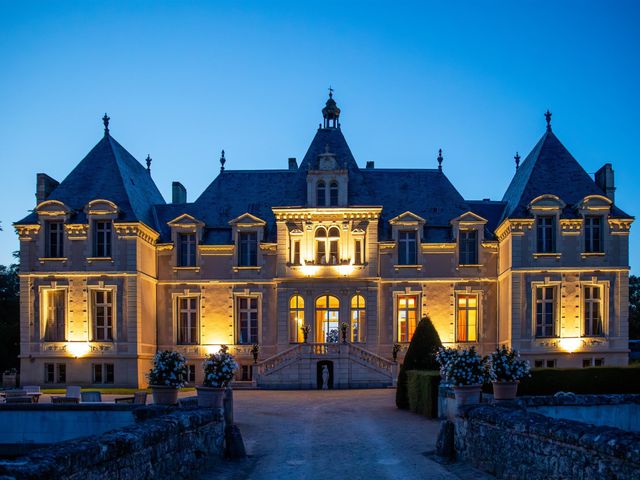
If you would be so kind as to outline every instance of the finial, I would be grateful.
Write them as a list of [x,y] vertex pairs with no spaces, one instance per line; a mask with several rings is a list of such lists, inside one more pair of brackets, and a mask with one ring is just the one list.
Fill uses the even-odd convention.
[[221,165],[220,170],[221,174],[223,172],[225,168],[224,166],[226,162],[225,153],[225,152],[223,149],[221,152],[220,163]]
[[551,113],[548,108],[545,114],[545,115],[547,126],[547,131],[551,131],[551,121],[552,113]]
[[516,171],[519,167],[520,161],[521,157],[520,157],[518,152],[517,151],[515,156],[514,156],[516,168]]
[[104,131],[105,135],[109,135],[109,123],[110,117],[109,117],[106,112],[105,114],[102,118],[104,126]]
[[438,167],[439,171],[442,171],[442,161],[443,163],[442,149],[439,149],[438,154],[437,160],[438,162]]
[[150,154],[148,154],[146,160],[147,170],[150,174],[151,169],[150,168],[152,160],[152,157],[151,159]]
[[328,90],[329,90],[329,97],[332,98],[334,90],[331,86],[331,84]]

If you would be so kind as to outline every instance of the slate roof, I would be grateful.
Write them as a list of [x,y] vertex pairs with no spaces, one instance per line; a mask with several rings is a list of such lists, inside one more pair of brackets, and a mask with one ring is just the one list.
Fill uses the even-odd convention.
[[485,231],[485,237],[491,238],[495,237],[495,231],[503,217],[503,215],[506,205],[506,203],[502,201],[480,200],[468,200],[466,201],[469,206],[471,211],[487,220]]
[[[517,170],[502,200],[507,204],[502,218],[525,218],[531,216],[527,209],[529,202],[542,194],[552,194],[557,196],[567,204],[562,216],[571,217],[576,217],[574,206],[587,195],[606,195],[563,145],[552,131],[548,129]],[[611,214],[615,217],[630,217],[614,205]]]
[[339,169],[348,169],[350,173],[359,169],[351,151],[344,137],[340,128],[319,128],[316,133],[300,165],[299,169],[304,172],[318,169],[318,159],[319,155],[324,154],[327,147],[330,153],[334,155]]
[[[71,222],[86,223],[84,208],[90,201],[98,199],[108,200],[116,204],[120,210],[118,221],[140,221],[157,230],[153,204],[164,204],[165,202],[148,171],[110,135],[106,134],[86,156],[52,192],[45,200],[57,200],[62,202],[73,211]],[[37,214],[33,212],[17,224],[37,223]]]

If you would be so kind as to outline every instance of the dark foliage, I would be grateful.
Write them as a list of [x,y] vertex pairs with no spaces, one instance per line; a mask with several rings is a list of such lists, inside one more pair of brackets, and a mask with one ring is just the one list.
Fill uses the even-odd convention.
[[400,367],[397,384],[396,399],[396,404],[399,409],[409,409],[409,402],[407,386],[407,370],[438,370],[439,366],[435,359],[435,354],[442,344],[438,334],[429,317],[426,316],[418,323],[405,357],[403,363]]
[[0,265],[0,372],[13,368],[18,368],[19,340],[19,289],[18,266],[14,265],[7,266]]

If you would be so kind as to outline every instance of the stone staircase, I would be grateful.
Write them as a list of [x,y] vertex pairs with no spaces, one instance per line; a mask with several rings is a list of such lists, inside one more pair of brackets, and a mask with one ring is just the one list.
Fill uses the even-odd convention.
[[397,375],[397,364],[389,360],[352,343],[302,343],[294,346],[260,362],[255,366],[253,375],[258,388],[305,389],[313,389],[318,388],[319,378],[318,372],[322,365],[328,365],[331,373],[333,388],[369,388],[394,386]]

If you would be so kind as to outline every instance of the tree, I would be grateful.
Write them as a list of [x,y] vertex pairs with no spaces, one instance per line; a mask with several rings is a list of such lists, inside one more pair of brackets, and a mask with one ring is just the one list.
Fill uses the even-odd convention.
[[9,266],[0,265],[0,372],[13,368],[18,368],[19,342],[19,288],[18,265],[14,264]]
[[409,370],[438,370],[439,366],[435,359],[435,354],[442,345],[440,338],[433,324],[428,316],[424,316],[416,328],[403,362],[400,368],[398,376],[396,395],[396,404],[399,409],[409,409],[409,403],[407,387],[407,376],[406,372]]
[[633,275],[629,277],[629,339],[640,339],[640,277]]

